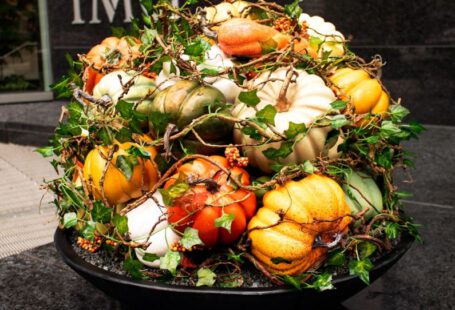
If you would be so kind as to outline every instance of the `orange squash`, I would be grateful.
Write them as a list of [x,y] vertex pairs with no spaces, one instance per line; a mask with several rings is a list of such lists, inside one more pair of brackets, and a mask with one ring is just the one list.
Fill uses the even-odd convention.
[[120,38],[114,37],[107,37],[99,44],[92,47],[85,57],[88,64],[84,71],[83,77],[84,83],[84,90],[91,94],[93,89],[106,72],[113,70],[122,68],[129,62],[137,58],[141,55],[139,48],[140,41],[133,37],[124,37]]
[[[246,170],[238,167],[230,168],[226,158],[219,156],[210,156],[211,160],[230,170],[230,176],[228,176],[215,165],[203,159],[197,159],[181,166],[175,175],[171,177],[164,187],[166,189],[173,185],[182,175],[186,177],[186,181],[192,181],[190,188],[184,195],[174,200],[173,205],[167,206],[169,223],[174,224],[176,229],[183,232],[188,226],[198,230],[199,237],[206,247],[212,247],[218,244],[229,244],[235,242],[246,229],[247,223],[256,211],[256,198],[254,193],[241,189],[236,189],[229,178],[235,178],[245,185],[250,185],[250,178]],[[217,227],[215,221],[224,214],[234,215],[230,232],[222,227]],[[211,180],[211,185],[206,181]]]
[[248,227],[252,253],[272,273],[281,275],[285,274],[290,275],[301,274],[316,265],[324,259],[327,249],[322,247],[313,247],[315,240],[318,236],[325,242],[333,242],[334,235],[345,231],[350,221],[350,209],[346,202],[343,191],[337,183],[328,177],[314,174],[299,181],[290,181],[266,193],[263,200],[264,205],[252,219]]
[[[103,186],[106,198],[110,204],[118,204],[126,202],[131,199],[136,198],[141,196],[143,191],[149,191],[158,180],[159,174],[153,160],[157,153],[154,147],[144,147],[145,150],[150,153],[150,159],[136,158],[138,163],[134,166],[131,178],[127,179],[120,169],[116,167],[117,158],[121,155],[128,156],[127,150],[132,146],[140,147],[138,144],[130,142],[123,143],[115,142],[114,144],[118,146],[118,150],[113,155],[112,161],[107,169]],[[83,169],[84,178],[89,182],[91,191],[96,199],[102,199],[102,192],[100,182],[107,162],[105,158],[108,158],[109,151],[113,146],[98,146],[91,150],[86,157]],[[150,140],[148,137],[143,140]]]
[[343,68],[335,71],[335,73],[329,78],[340,90],[342,94],[342,99],[349,100],[354,105],[356,114],[363,114],[367,113],[380,114],[387,111],[389,104],[389,97],[382,87],[378,80],[370,77],[368,73],[364,70],[360,69],[355,70],[350,68]]
[[[223,23],[218,30],[218,43],[220,47],[226,54],[234,56],[251,57],[258,57],[270,51],[282,49],[288,45],[292,38],[288,35],[284,34],[269,26],[260,24],[251,20],[243,18],[233,18]],[[299,42],[295,41],[295,51],[303,53],[309,52],[312,57],[317,57],[317,55],[311,48],[307,41],[303,40]]]

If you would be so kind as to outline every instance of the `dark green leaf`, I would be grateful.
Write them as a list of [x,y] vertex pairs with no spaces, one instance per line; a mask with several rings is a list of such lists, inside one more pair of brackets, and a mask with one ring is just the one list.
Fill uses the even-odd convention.
[[125,127],[122,127],[115,135],[115,139],[122,143],[129,141],[131,141],[132,137],[132,133],[131,130]]
[[105,206],[101,201],[95,201],[93,204],[93,208],[91,212],[92,217],[94,221],[101,223],[107,223],[110,221],[111,217],[111,209],[106,207]]
[[275,123],[275,116],[277,112],[276,108],[269,104],[270,105],[267,105],[256,113],[256,117],[260,120],[269,124],[274,125]]
[[401,228],[399,224],[394,222],[387,222],[384,229],[386,235],[388,239],[393,240],[397,238],[399,234],[400,228]]
[[379,165],[386,168],[391,168],[392,166],[392,150],[388,149],[390,148],[385,148],[382,153],[377,153],[376,156],[376,161],[378,164]]
[[69,228],[75,226],[77,223],[77,214],[74,212],[68,212],[70,213],[65,213],[63,217],[63,224],[65,228]]
[[377,250],[377,246],[370,242],[364,241],[366,242],[362,242],[358,245],[360,252],[359,254],[362,259],[366,258],[370,256]]
[[153,111],[155,112],[151,112],[149,116],[149,120],[153,128],[157,135],[165,132],[166,128],[169,123],[171,119],[169,115],[161,112]]
[[34,151],[39,153],[40,154],[44,157],[49,157],[53,155],[53,150],[55,149],[51,146],[46,146],[48,147],[43,147],[35,149]]
[[87,221],[81,233],[85,239],[90,240],[94,240],[94,235],[96,228],[96,223],[92,221]]
[[254,90],[248,91],[243,91],[239,93],[238,99],[245,104],[250,107],[255,107],[260,102],[260,98],[257,95],[257,91],[255,88]]
[[120,38],[126,35],[127,33],[125,28],[121,27],[111,26],[111,31],[112,35],[118,38]]
[[136,157],[132,156],[119,155],[117,157],[115,165],[122,173],[128,180],[130,180],[132,176],[134,171],[134,167],[138,164],[138,161]]
[[176,273],[177,268],[180,263],[181,259],[181,254],[178,252],[172,251],[168,251],[165,256],[160,258],[160,269],[167,270],[173,275],[177,274]]
[[195,245],[203,245],[203,243],[199,237],[198,232],[198,230],[190,227],[187,227],[184,232],[182,239],[180,241],[181,245],[186,249],[190,249]]
[[299,4],[303,1],[301,0],[295,0],[290,4],[285,5],[285,13],[292,18],[297,18],[297,20],[302,13],[302,9],[301,9]]
[[365,142],[369,144],[375,144],[379,142],[380,137],[376,135],[372,135],[374,136],[370,136],[366,138],[365,137]]
[[263,151],[263,154],[268,158],[272,160],[274,160],[280,158],[285,158],[293,152],[293,142],[291,141],[287,141],[282,143],[279,149],[271,148],[269,148]]
[[390,106],[389,111],[391,118],[393,122],[399,122],[411,112],[406,108],[401,105],[395,104],[397,105],[394,105]]
[[143,257],[141,258],[144,260],[149,262],[153,262],[160,259],[161,258],[157,255],[152,253],[145,253]]
[[348,120],[347,120],[345,115],[334,115],[331,120],[331,124],[332,128],[337,129],[347,125],[349,125],[352,123]]
[[347,104],[348,103],[342,100],[337,100],[335,101],[330,104],[332,108],[333,109],[338,110],[342,110],[346,108]]
[[134,279],[139,279],[137,280],[143,279],[147,279],[148,277],[140,270],[144,267],[143,266],[138,260],[131,258],[129,258],[124,261],[123,266],[124,270],[131,275]]
[[186,47],[184,51],[185,54],[190,56],[197,57],[203,56],[205,52],[209,50],[211,47],[209,43],[204,39],[200,37],[198,37],[198,38],[187,46]]
[[287,284],[294,287],[295,288],[299,290],[301,290],[301,281],[300,277],[296,276],[285,275],[281,277],[282,281]]
[[197,272],[198,280],[196,284],[197,287],[204,286],[209,286],[209,287],[213,286],[216,280],[216,275],[211,269],[207,268],[200,268]]
[[115,214],[112,221],[116,228],[119,233],[123,235],[129,231],[128,224],[128,220],[126,216],[122,216],[119,214]]
[[241,130],[244,134],[249,136],[253,139],[257,140],[261,140],[262,136],[256,129],[250,126],[246,126],[241,129]]
[[366,259],[360,260],[351,261],[349,264],[349,269],[350,275],[354,275],[359,276],[359,277],[362,281],[368,285],[369,285],[369,272],[373,267],[373,265],[371,261],[367,258]]
[[290,264],[293,262],[290,260],[286,259],[282,257],[274,257],[270,259],[273,264],[279,264],[281,263]]
[[343,265],[346,261],[346,257],[342,251],[333,251],[335,252],[330,253],[326,261],[326,265],[331,266],[336,266],[338,267]]
[[123,100],[121,100],[116,104],[115,108],[122,117],[126,119],[130,119],[133,115],[133,109],[134,105],[133,104]]
[[305,124],[303,123],[298,123],[289,122],[289,126],[287,130],[283,132],[288,139],[294,139],[298,134],[302,134],[306,133],[307,129]]
[[142,146],[138,146],[132,145],[131,147],[126,150],[128,154],[137,158],[140,157],[138,158],[150,159],[151,155],[151,153],[146,149]]
[[105,127],[103,127],[98,131],[97,135],[101,140],[103,143],[103,145],[107,146],[112,144],[112,140],[109,132],[111,130]]
[[215,220],[215,227],[222,228],[226,229],[230,234],[231,232],[231,227],[232,223],[235,219],[235,215],[233,214],[223,213],[222,216],[216,219]]

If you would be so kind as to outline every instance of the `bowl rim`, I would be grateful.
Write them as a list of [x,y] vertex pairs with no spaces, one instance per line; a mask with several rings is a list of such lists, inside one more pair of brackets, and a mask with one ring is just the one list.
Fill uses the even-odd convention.
[[[298,292],[299,291],[292,287],[232,288],[210,287],[195,287],[147,281],[148,280],[137,280],[124,275],[117,274],[91,264],[85,260],[74,251],[73,246],[70,240],[70,230],[57,228],[54,234],[54,244],[58,252],[62,257],[65,263],[75,270],[81,273],[90,275],[108,281],[115,282],[119,284],[160,291],[179,293],[190,293],[215,295],[237,295],[248,296],[269,295]],[[403,254],[407,252],[415,240],[408,233],[402,232],[401,239],[398,244],[394,249],[377,260],[372,270],[373,271],[377,270],[400,258]],[[340,283],[351,280],[358,277],[354,275],[342,275],[344,276],[334,277],[332,282],[335,287]]]

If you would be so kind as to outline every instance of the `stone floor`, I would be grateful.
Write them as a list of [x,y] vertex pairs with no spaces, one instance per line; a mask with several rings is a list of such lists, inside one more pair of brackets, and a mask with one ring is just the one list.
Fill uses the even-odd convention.
[[[418,154],[416,161],[416,169],[413,173],[414,180],[413,184],[403,183],[403,189],[413,193],[414,197],[406,201],[407,211],[422,225],[421,232],[424,242],[420,244],[415,244],[405,256],[381,278],[360,293],[344,302],[339,309],[455,309],[455,242],[452,238],[454,234],[455,210],[455,163],[454,159],[455,143],[455,128],[438,126],[428,126],[428,131],[423,134],[420,140],[408,143],[408,149]],[[0,309],[85,309],[89,308],[108,309],[120,309],[121,305],[106,296],[80,277],[62,262],[51,243],[42,246],[0,259]],[[30,187],[29,182],[39,183],[39,176],[47,174],[44,161],[33,156],[23,157],[19,151],[22,147],[0,144],[0,168],[1,173],[0,212],[13,200],[10,193],[16,193],[25,200],[23,206],[38,205],[39,196]],[[17,221],[17,231],[25,231],[37,223]],[[1,232],[5,222],[3,213],[0,213],[0,247],[5,241]],[[16,169],[18,181],[4,181],[11,179],[10,174],[6,175],[3,171],[14,171],[10,169]],[[5,160],[5,152],[12,156]],[[10,190],[3,190],[3,186],[9,186]],[[48,237],[51,241],[51,228]],[[21,187],[20,191],[16,190],[17,186]]]

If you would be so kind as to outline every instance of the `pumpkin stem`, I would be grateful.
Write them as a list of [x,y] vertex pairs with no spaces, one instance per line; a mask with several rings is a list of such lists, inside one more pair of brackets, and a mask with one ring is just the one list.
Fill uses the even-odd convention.
[[312,248],[323,247],[330,249],[338,245],[342,238],[342,233],[337,233],[334,235],[335,239],[331,242],[329,243],[325,243],[325,242],[321,240],[321,236],[319,234],[315,239]]
[[290,106],[291,105],[286,96],[287,91],[292,80],[292,78],[296,73],[294,70],[293,66],[291,66],[288,71],[285,78],[275,105],[276,108],[278,112],[286,112],[289,110]]

